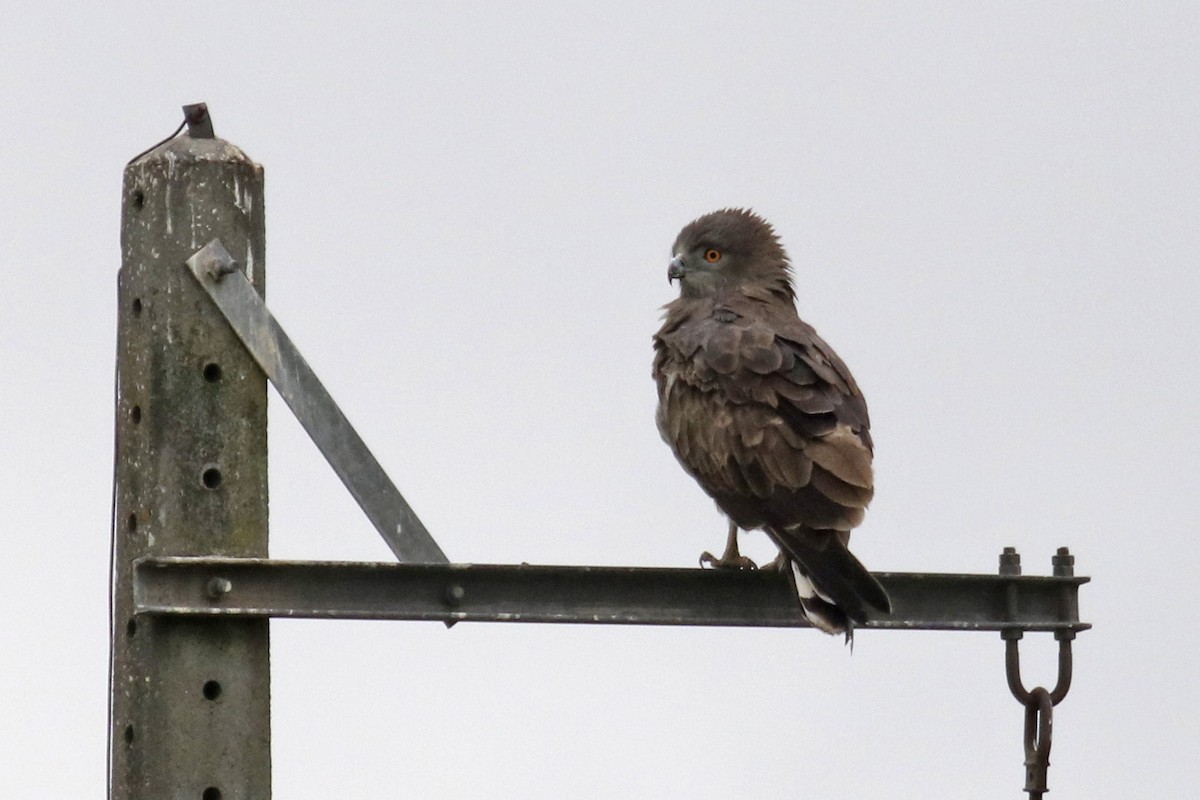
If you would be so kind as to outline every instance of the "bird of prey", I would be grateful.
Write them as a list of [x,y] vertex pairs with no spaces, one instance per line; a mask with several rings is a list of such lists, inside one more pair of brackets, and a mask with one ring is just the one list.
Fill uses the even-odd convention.
[[867,622],[870,609],[889,613],[891,604],[885,590],[848,549],[850,531],[861,522],[873,493],[872,444],[866,403],[846,364],[796,312],[789,259],[770,223],[748,209],[725,209],[702,216],[684,227],[673,244],[668,273],[669,282],[680,281],[680,296],[664,307],[664,323],[654,337],[653,375],[658,389],[657,425],[662,436],[684,467],[730,520],[726,548],[720,559],[704,552],[701,563],[720,568],[756,568],[738,549],[737,530],[762,529],[781,550],[775,565],[791,575],[805,617],[818,629],[852,638],[853,626]]

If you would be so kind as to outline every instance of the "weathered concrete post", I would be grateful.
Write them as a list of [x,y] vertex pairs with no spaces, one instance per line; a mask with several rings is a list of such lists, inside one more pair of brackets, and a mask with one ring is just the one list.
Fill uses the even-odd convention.
[[[110,797],[114,800],[264,800],[270,796],[270,725],[268,619],[209,619],[133,615],[131,565],[141,556],[267,556],[268,535],[266,379],[184,265],[187,258],[216,236],[234,254],[257,290],[265,291],[263,170],[236,147],[220,139],[182,135],[137,159],[125,169],[122,208],[116,421],[116,476],[113,536],[110,741]],[[238,590],[216,575],[206,587],[213,596]]]

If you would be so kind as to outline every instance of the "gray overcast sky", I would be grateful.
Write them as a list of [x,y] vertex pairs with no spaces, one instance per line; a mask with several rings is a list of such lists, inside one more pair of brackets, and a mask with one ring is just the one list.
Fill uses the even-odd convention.
[[[208,101],[219,133],[266,167],[269,304],[446,551],[457,561],[690,566],[724,536],[717,510],[680,470],[654,430],[649,338],[672,291],[664,279],[668,248],[682,223],[722,205],[751,205],[775,223],[797,266],[800,311],[846,358],[870,401],[877,449],[877,497],[854,548],[873,570],[992,572],[1002,546],[1018,546],[1028,572],[1047,572],[1055,546],[1070,545],[1093,582],[1082,591],[1083,616],[1097,626],[1077,640],[1075,686],[1055,715],[1052,797],[1191,797],[1197,782],[1197,636],[1186,627],[1196,592],[1197,434],[1200,6],[1194,3],[918,4],[506,4],[55,4],[7,5],[0,31],[0,223],[6,263],[0,345],[9,379],[0,399],[8,597],[0,688],[6,795],[14,797],[100,797],[104,784],[107,562],[120,179],[124,162],[175,127],[181,103]],[[549,798],[1022,796],[1021,710],[1005,688],[999,635],[862,632],[854,653],[815,632],[296,622],[273,625],[275,797]],[[390,554],[280,402],[272,398],[272,555],[384,561]],[[1053,640],[1033,635],[1025,641],[1029,682],[1052,681]]]

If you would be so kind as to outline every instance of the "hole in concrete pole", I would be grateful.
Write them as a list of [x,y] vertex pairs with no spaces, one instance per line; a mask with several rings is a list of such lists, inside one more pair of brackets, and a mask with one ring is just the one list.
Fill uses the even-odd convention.
[[132,198],[132,202],[135,209],[140,209],[144,207],[145,199],[145,195],[143,191],[139,189],[134,191]]
[[134,405],[130,411],[130,417],[133,423],[136,425],[140,423],[142,415],[140,405]]
[[131,306],[134,316],[140,315],[143,306],[140,298],[134,298]]
[[203,375],[206,381],[212,383],[218,382],[222,376],[222,369],[216,362],[211,362],[204,365],[203,370]]
[[204,697],[211,701],[215,700],[222,694],[222,688],[219,682],[215,680],[209,680],[204,683],[202,690]]
[[202,794],[202,800],[221,800],[222,794],[220,790],[216,787],[207,787]]
[[209,489],[215,490],[222,484],[222,475],[219,469],[215,467],[209,467],[204,470],[202,474],[202,481],[204,486]]
[[136,531],[138,525],[137,521],[137,517],[136,513],[130,513],[127,519],[127,528],[131,533]]
[[127,744],[133,743],[134,738],[134,729],[132,725],[127,725],[124,730],[124,739]]
[[135,636],[137,631],[137,624],[136,620],[132,618],[128,620],[126,628],[127,634],[130,638],[131,637]]

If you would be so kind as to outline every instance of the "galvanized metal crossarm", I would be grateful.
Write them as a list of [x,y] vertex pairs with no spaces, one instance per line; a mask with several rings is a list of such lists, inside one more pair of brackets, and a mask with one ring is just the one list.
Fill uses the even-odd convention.
[[[446,565],[175,557],[141,559],[135,566],[135,607],[142,614],[343,619],[778,627],[806,627],[790,585],[780,573],[664,568],[450,564]],[[1088,577],[883,572],[875,574],[893,599],[894,613],[870,620],[864,628],[885,630],[1078,631],[1091,627],[1078,619],[1077,591]]]

